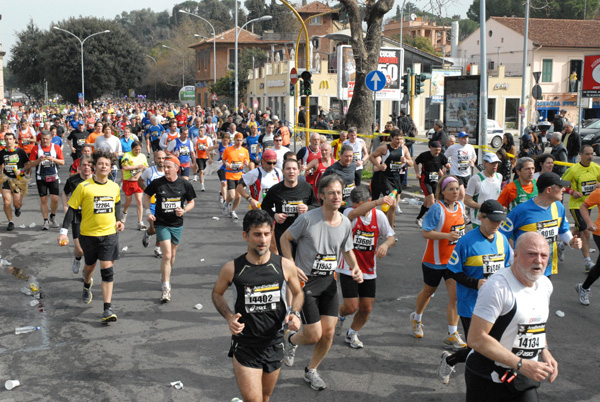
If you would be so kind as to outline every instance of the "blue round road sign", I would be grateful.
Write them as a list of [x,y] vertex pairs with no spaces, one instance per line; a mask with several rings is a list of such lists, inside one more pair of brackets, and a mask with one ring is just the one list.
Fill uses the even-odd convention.
[[376,92],[381,90],[385,87],[386,83],[386,77],[381,71],[375,70],[368,73],[366,77],[366,84],[369,90]]

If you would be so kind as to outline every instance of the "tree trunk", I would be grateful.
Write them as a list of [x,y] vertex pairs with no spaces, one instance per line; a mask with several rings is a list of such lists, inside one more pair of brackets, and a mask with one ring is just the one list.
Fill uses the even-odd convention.
[[365,37],[363,39],[362,19],[361,10],[356,0],[339,0],[347,9],[351,32],[351,43],[356,66],[356,71],[354,92],[344,123],[345,127],[356,126],[359,133],[372,133],[374,124],[373,93],[367,88],[365,78],[368,73],[377,69],[381,45],[381,36],[383,16],[393,7],[394,0],[367,1],[365,11],[365,19],[368,29]]

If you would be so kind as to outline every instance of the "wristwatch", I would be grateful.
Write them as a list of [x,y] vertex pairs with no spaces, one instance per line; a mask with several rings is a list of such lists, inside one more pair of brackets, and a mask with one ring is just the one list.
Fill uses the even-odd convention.
[[290,315],[294,315],[298,317],[298,319],[302,320],[301,319],[301,316],[299,312],[297,311],[292,310],[292,311],[289,312]]
[[523,360],[522,358],[521,358],[517,365],[516,371],[519,371],[522,366]]

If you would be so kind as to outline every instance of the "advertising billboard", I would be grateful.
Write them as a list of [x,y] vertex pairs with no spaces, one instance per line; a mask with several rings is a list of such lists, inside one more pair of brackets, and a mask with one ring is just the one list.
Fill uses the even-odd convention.
[[584,56],[584,68],[582,88],[582,97],[586,98],[599,97],[600,95],[600,55],[594,55],[590,56]]
[[[387,48],[381,47],[380,54],[377,70],[382,72],[386,78],[386,85],[382,90],[377,93],[377,100],[394,100],[398,101],[402,99],[401,86],[401,76],[403,72],[404,60],[404,49],[398,48]],[[356,76],[356,65],[351,45],[344,45],[337,48],[338,89],[338,98],[342,100],[348,100],[352,98],[353,94]],[[366,70],[365,75],[370,72]]]
[[444,91],[445,77],[450,76],[458,76],[462,75],[462,69],[458,68],[452,69],[437,69],[433,68],[431,75],[431,87],[430,91],[432,104],[444,104]]
[[185,86],[180,89],[179,94],[179,99],[180,103],[184,104],[188,104],[191,106],[195,106],[195,87],[193,86]]
[[456,135],[463,130],[469,134],[469,143],[474,144],[479,144],[479,140],[480,92],[480,75],[473,76],[458,76],[454,77],[450,76],[445,77],[444,96],[444,119],[447,134]]

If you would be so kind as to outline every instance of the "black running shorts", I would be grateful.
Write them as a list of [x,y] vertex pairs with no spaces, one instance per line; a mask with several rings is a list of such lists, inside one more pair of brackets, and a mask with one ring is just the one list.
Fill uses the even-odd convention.
[[79,237],[80,244],[84,254],[85,264],[89,266],[95,265],[98,260],[103,261],[115,261],[119,259],[118,237],[117,233],[106,236],[87,236],[80,234]]
[[302,310],[302,320],[304,324],[313,324],[319,322],[322,316],[331,316],[338,317],[339,302],[337,296],[337,284],[334,275],[320,277],[310,277],[303,288],[304,294],[304,304]]
[[375,298],[376,292],[376,278],[370,279],[366,279],[361,283],[357,283],[350,275],[340,274],[339,275],[340,284],[343,298],[358,298],[356,297],[364,298]]
[[266,373],[273,373],[281,368],[284,356],[284,349],[283,338],[282,341],[271,346],[261,347],[256,347],[243,345],[236,341],[232,340],[231,347],[228,356],[233,357],[243,366],[257,369],[261,369]]
[[445,280],[452,279],[451,272],[447,269],[435,269],[425,266],[427,265],[422,264],[422,268],[424,281],[425,284],[431,287],[438,287],[440,283],[442,278]]

